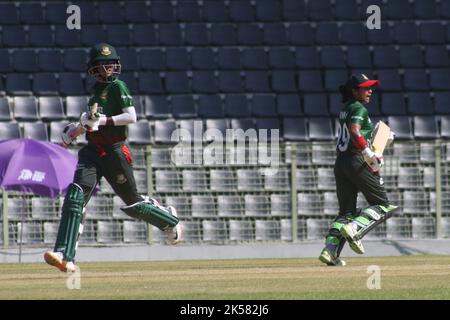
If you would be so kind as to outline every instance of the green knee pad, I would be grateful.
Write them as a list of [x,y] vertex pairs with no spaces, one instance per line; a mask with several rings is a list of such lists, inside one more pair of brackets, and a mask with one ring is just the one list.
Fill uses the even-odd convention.
[[172,227],[178,224],[179,219],[173,215],[159,207],[153,205],[147,201],[141,201],[143,202],[138,202],[129,206],[122,207],[121,210],[131,217],[142,220],[155,226],[162,230],[166,229],[168,227]]
[[64,254],[64,260],[72,262],[75,256],[77,240],[81,222],[83,218],[84,196],[83,190],[79,185],[72,183],[69,187],[65,197],[62,212],[62,216],[58,231],[58,233],[54,251],[61,252]]
[[339,257],[340,254],[346,241],[347,240],[341,236],[340,230],[344,224],[347,220],[347,218],[345,217],[338,217],[332,224],[329,231],[325,241],[325,244],[328,249],[332,250],[336,257]]
[[360,227],[356,236],[356,240],[362,239],[367,233],[373,229],[378,225],[385,221],[392,216],[393,212],[399,207],[392,205],[375,205],[363,209],[360,214],[354,218],[354,222]]

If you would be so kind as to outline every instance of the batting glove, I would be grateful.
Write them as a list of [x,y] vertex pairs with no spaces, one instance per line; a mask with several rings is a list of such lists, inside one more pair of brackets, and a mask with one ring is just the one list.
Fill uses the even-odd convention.
[[77,138],[75,135],[78,128],[78,125],[75,123],[68,123],[70,124],[66,125],[61,134],[61,138],[65,145],[69,145]]
[[378,172],[383,165],[384,164],[384,160],[382,155],[374,152],[368,147],[366,147],[362,152],[365,161],[368,165],[370,170],[375,173]]
[[80,123],[88,132],[98,131],[100,125],[104,125],[106,122],[106,117],[104,114],[96,113],[96,117],[91,117],[90,113],[86,112],[83,112],[80,118]]

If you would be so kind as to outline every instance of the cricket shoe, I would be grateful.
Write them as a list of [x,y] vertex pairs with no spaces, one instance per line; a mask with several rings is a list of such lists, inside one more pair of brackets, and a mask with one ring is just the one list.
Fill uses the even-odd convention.
[[[164,231],[166,234],[168,243],[172,245],[175,245],[181,241],[182,232],[182,228],[179,222],[178,224],[172,227],[167,227]],[[172,206],[168,206],[167,208],[166,206],[167,211],[174,216],[177,217],[177,213],[176,209]]]
[[324,248],[322,251],[320,257],[319,255],[319,260],[329,266],[345,266],[346,264],[346,262],[337,257],[328,250],[329,249]]
[[347,239],[351,248],[355,253],[360,254],[364,254],[365,250],[362,244],[361,240],[356,240],[357,228],[356,224],[350,223],[343,226],[340,231],[342,236]]
[[69,273],[74,272],[75,272],[76,268],[73,262],[69,261],[64,261],[63,258],[63,254],[60,252],[47,251],[44,255],[44,260],[45,258],[46,263],[59,269],[60,271]]

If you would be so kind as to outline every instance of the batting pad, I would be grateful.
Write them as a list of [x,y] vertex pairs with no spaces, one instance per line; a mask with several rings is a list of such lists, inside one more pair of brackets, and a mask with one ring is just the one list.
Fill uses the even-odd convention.
[[162,230],[168,227],[172,227],[178,224],[179,219],[165,210],[160,207],[156,207],[147,201],[141,201],[143,202],[138,202],[129,206],[125,206],[120,209],[131,217],[142,220],[155,226]]

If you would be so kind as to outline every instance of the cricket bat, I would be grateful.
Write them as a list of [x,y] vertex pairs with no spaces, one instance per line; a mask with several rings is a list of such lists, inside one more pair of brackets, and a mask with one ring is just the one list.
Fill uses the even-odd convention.
[[389,138],[391,130],[390,129],[383,121],[379,121],[376,126],[373,134],[372,145],[374,152],[381,154],[383,154]]

